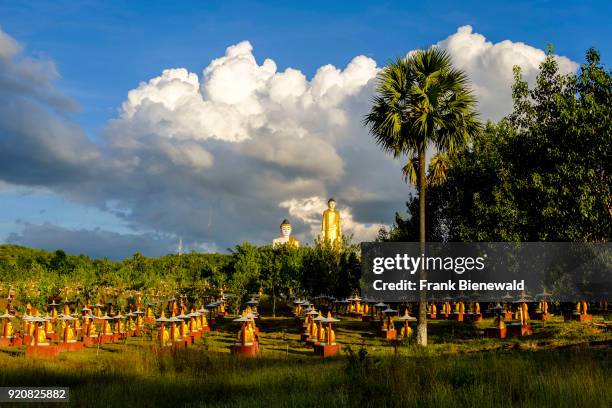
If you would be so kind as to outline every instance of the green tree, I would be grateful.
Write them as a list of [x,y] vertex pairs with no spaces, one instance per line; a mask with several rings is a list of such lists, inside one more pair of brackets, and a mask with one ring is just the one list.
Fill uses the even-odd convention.
[[[519,68],[515,68],[515,83],[513,87],[514,108],[512,113],[497,124],[488,124],[485,130],[475,138],[468,148],[450,155],[445,184],[431,187],[428,192],[428,239],[438,241],[609,241],[612,237],[612,204],[610,168],[612,149],[612,74],[601,65],[599,54],[594,49],[587,50],[586,59],[577,74],[563,75],[559,73],[557,64],[549,48],[549,54],[542,64],[534,87],[530,88],[522,78]],[[414,236],[417,203],[414,197],[408,204],[409,218],[396,216],[395,226],[389,231],[383,231],[380,238],[393,240]]]
[[[404,174],[407,180],[416,182],[419,200],[419,241],[424,244],[426,237],[425,223],[427,178],[426,173],[426,153],[428,146],[432,146],[439,152],[452,152],[464,146],[481,128],[475,109],[476,101],[469,89],[467,76],[461,71],[453,67],[450,56],[444,50],[434,47],[427,50],[417,50],[406,58],[400,58],[383,69],[379,75],[376,93],[370,113],[365,118],[365,123],[379,145],[396,158],[407,157]],[[417,344],[427,346],[426,295],[422,292],[419,307],[417,334]]]

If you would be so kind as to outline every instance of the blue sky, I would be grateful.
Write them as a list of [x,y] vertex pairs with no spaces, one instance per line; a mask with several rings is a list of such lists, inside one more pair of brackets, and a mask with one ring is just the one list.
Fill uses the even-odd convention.
[[[593,46],[599,49],[607,66],[612,54],[610,20],[612,9],[611,2],[542,1],[528,2],[372,2],[354,1],[346,2],[312,1],[305,2],[247,1],[114,2],[108,1],[0,1],[0,28],[24,48],[24,57],[54,61],[61,77],[52,84],[60,92],[79,104],[78,112],[60,114],[62,120],[74,124],[95,144],[104,145],[104,132],[109,120],[117,117],[129,90],[137,88],[140,82],[156,77],[166,68],[182,67],[199,75],[211,60],[223,56],[227,47],[248,39],[259,64],[267,57],[276,63],[278,73],[289,67],[298,68],[309,80],[325,63],[344,68],[355,56],[363,55],[376,61],[379,66],[389,59],[419,47],[426,47],[445,39],[467,24],[493,44],[506,40],[543,50],[549,42],[554,44],[555,53],[580,64],[587,48]],[[26,225],[47,223],[71,230],[91,230],[100,229],[126,234],[158,232],[167,235],[170,243],[182,233],[164,225],[144,222],[118,214],[107,204],[116,198],[114,194],[89,202],[83,188],[79,193],[36,181],[20,183],[9,180],[9,184],[0,184],[0,241],[16,236]],[[190,233],[195,248],[228,246],[231,239],[217,241],[212,237],[198,239],[197,233]],[[138,197],[116,195],[129,212],[138,213]],[[214,191],[201,192],[212,202],[218,197]],[[308,232],[307,222],[297,226],[298,231]],[[353,208],[356,222],[360,213],[356,204]],[[271,225],[271,238],[276,232],[276,225]],[[395,208],[402,209],[401,200]],[[39,245],[52,247],[52,243]]]

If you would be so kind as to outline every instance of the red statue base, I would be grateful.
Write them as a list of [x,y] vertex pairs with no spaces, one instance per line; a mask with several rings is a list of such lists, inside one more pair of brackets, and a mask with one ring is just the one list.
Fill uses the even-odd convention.
[[481,322],[483,318],[481,313],[475,314],[473,313],[468,315],[468,320],[471,322],[476,323]]
[[592,321],[592,317],[594,317],[590,314],[572,314],[571,316],[571,320],[575,321],[582,322]]
[[114,334],[100,334],[98,338],[98,342],[101,344],[105,344],[114,342],[115,341],[115,337]]
[[256,356],[258,351],[258,343],[252,343],[247,345],[237,344],[233,345],[231,349],[232,354],[233,354],[252,357]]
[[488,338],[494,338],[503,339],[507,337],[507,328],[489,327],[485,328],[484,335]]
[[94,347],[98,345],[98,337],[84,336],[83,337],[82,342],[85,347]]
[[58,356],[61,350],[59,346],[49,345],[43,346],[39,345],[37,346],[27,346],[26,351],[26,356],[48,358],[50,358]]
[[396,340],[397,338],[397,330],[385,330],[387,331],[382,331],[382,336],[387,340]]
[[549,313],[540,313],[536,312],[536,320],[545,321],[547,321],[551,319],[553,315]]
[[464,313],[452,313],[450,316],[450,320],[453,320],[461,322],[464,321]]
[[340,349],[340,344],[335,343],[337,344],[326,345],[328,344],[315,344],[314,347],[314,353],[322,357],[330,357],[335,355],[339,353]]
[[514,323],[516,324],[512,324],[508,325],[508,330],[509,334],[520,337],[523,336],[528,336],[533,334],[533,332],[532,328],[530,324],[525,324],[525,325],[518,323]]
[[433,313],[430,313],[429,316],[430,319],[435,319],[433,320],[437,319],[437,314]]
[[22,344],[22,338],[15,336],[11,337],[0,337],[0,347],[10,347],[21,346]]
[[76,341],[72,342],[68,342],[64,343],[64,342],[57,344],[60,349],[60,351],[78,351],[83,350],[84,346],[84,342],[79,342]]

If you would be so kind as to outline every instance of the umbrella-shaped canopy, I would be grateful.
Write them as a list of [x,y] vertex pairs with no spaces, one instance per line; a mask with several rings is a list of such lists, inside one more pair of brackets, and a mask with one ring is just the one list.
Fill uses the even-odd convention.
[[182,313],[180,315],[176,316],[179,320],[184,319],[188,319],[191,317],[188,315],[186,315]]
[[403,316],[398,318],[398,320],[410,321],[414,321],[418,320],[414,317],[409,315],[408,311],[407,310]]
[[113,317],[107,316],[109,315],[105,315],[103,316],[98,318],[98,319],[105,320],[113,320]]
[[[37,316],[30,316],[27,320],[27,321],[34,322],[45,322],[49,320],[43,317]],[[26,318],[23,319],[26,320]]]
[[380,303],[376,303],[374,306],[379,308],[388,307],[388,305],[382,302],[378,302]]
[[249,320],[251,319],[246,316],[242,316],[236,319],[233,319],[234,322],[246,322],[251,321]]
[[501,312],[505,310],[505,309],[502,305],[498,303],[496,306],[491,309],[492,310],[496,312]]
[[217,302],[213,302],[206,305],[207,310],[208,309],[216,308],[218,305],[218,303]]
[[202,313],[198,312],[193,312],[188,315],[187,316],[191,318],[192,317],[198,317],[202,315]]
[[552,296],[552,294],[547,292],[548,291],[544,288],[543,292],[535,295],[536,298],[546,298]]
[[386,314],[397,313],[397,310],[395,310],[389,307],[386,308],[386,309],[382,311],[382,312]]
[[105,307],[103,306],[105,305],[98,303],[94,305],[94,307],[99,308]]
[[137,310],[132,313],[135,315],[140,315],[145,313],[139,310]]
[[5,319],[11,319],[15,317],[15,316],[12,315],[7,312],[3,313],[5,314],[0,315],[0,318]]
[[533,300],[524,293],[517,299],[512,303],[525,303],[530,302]]
[[51,303],[47,306],[59,306],[59,304],[54,301],[56,300],[53,300],[52,303]]
[[113,317],[115,318],[113,319],[124,319],[127,317],[125,316],[120,313],[119,313]]
[[313,319],[313,321],[319,321],[323,322],[325,320],[325,316],[324,318],[323,316],[319,314],[318,316]]
[[252,299],[245,303],[248,305],[255,305],[259,304],[259,301],[255,300],[256,299]]
[[324,323],[328,323],[337,322],[341,320],[331,317],[326,317],[321,320],[323,324]]
[[59,315],[59,320],[66,321],[71,321],[76,320],[75,318],[70,315],[62,314]]
[[316,310],[312,309],[310,310],[304,314],[308,315],[317,315],[319,314]]
[[158,318],[154,321],[159,322],[168,322],[172,321],[168,318],[163,316]]
[[82,308],[81,311],[87,312],[92,310],[86,306]]

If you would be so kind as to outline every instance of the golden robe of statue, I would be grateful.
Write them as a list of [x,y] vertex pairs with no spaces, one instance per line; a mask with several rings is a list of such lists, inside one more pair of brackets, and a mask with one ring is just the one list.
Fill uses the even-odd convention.
[[341,241],[342,232],[341,231],[341,224],[340,213],[335,208],[336,204],[334,199],[330,199],[328,202],[328,208],[323,212],[322,223],[322,242],[328,242],[333,245],[339,245]]

